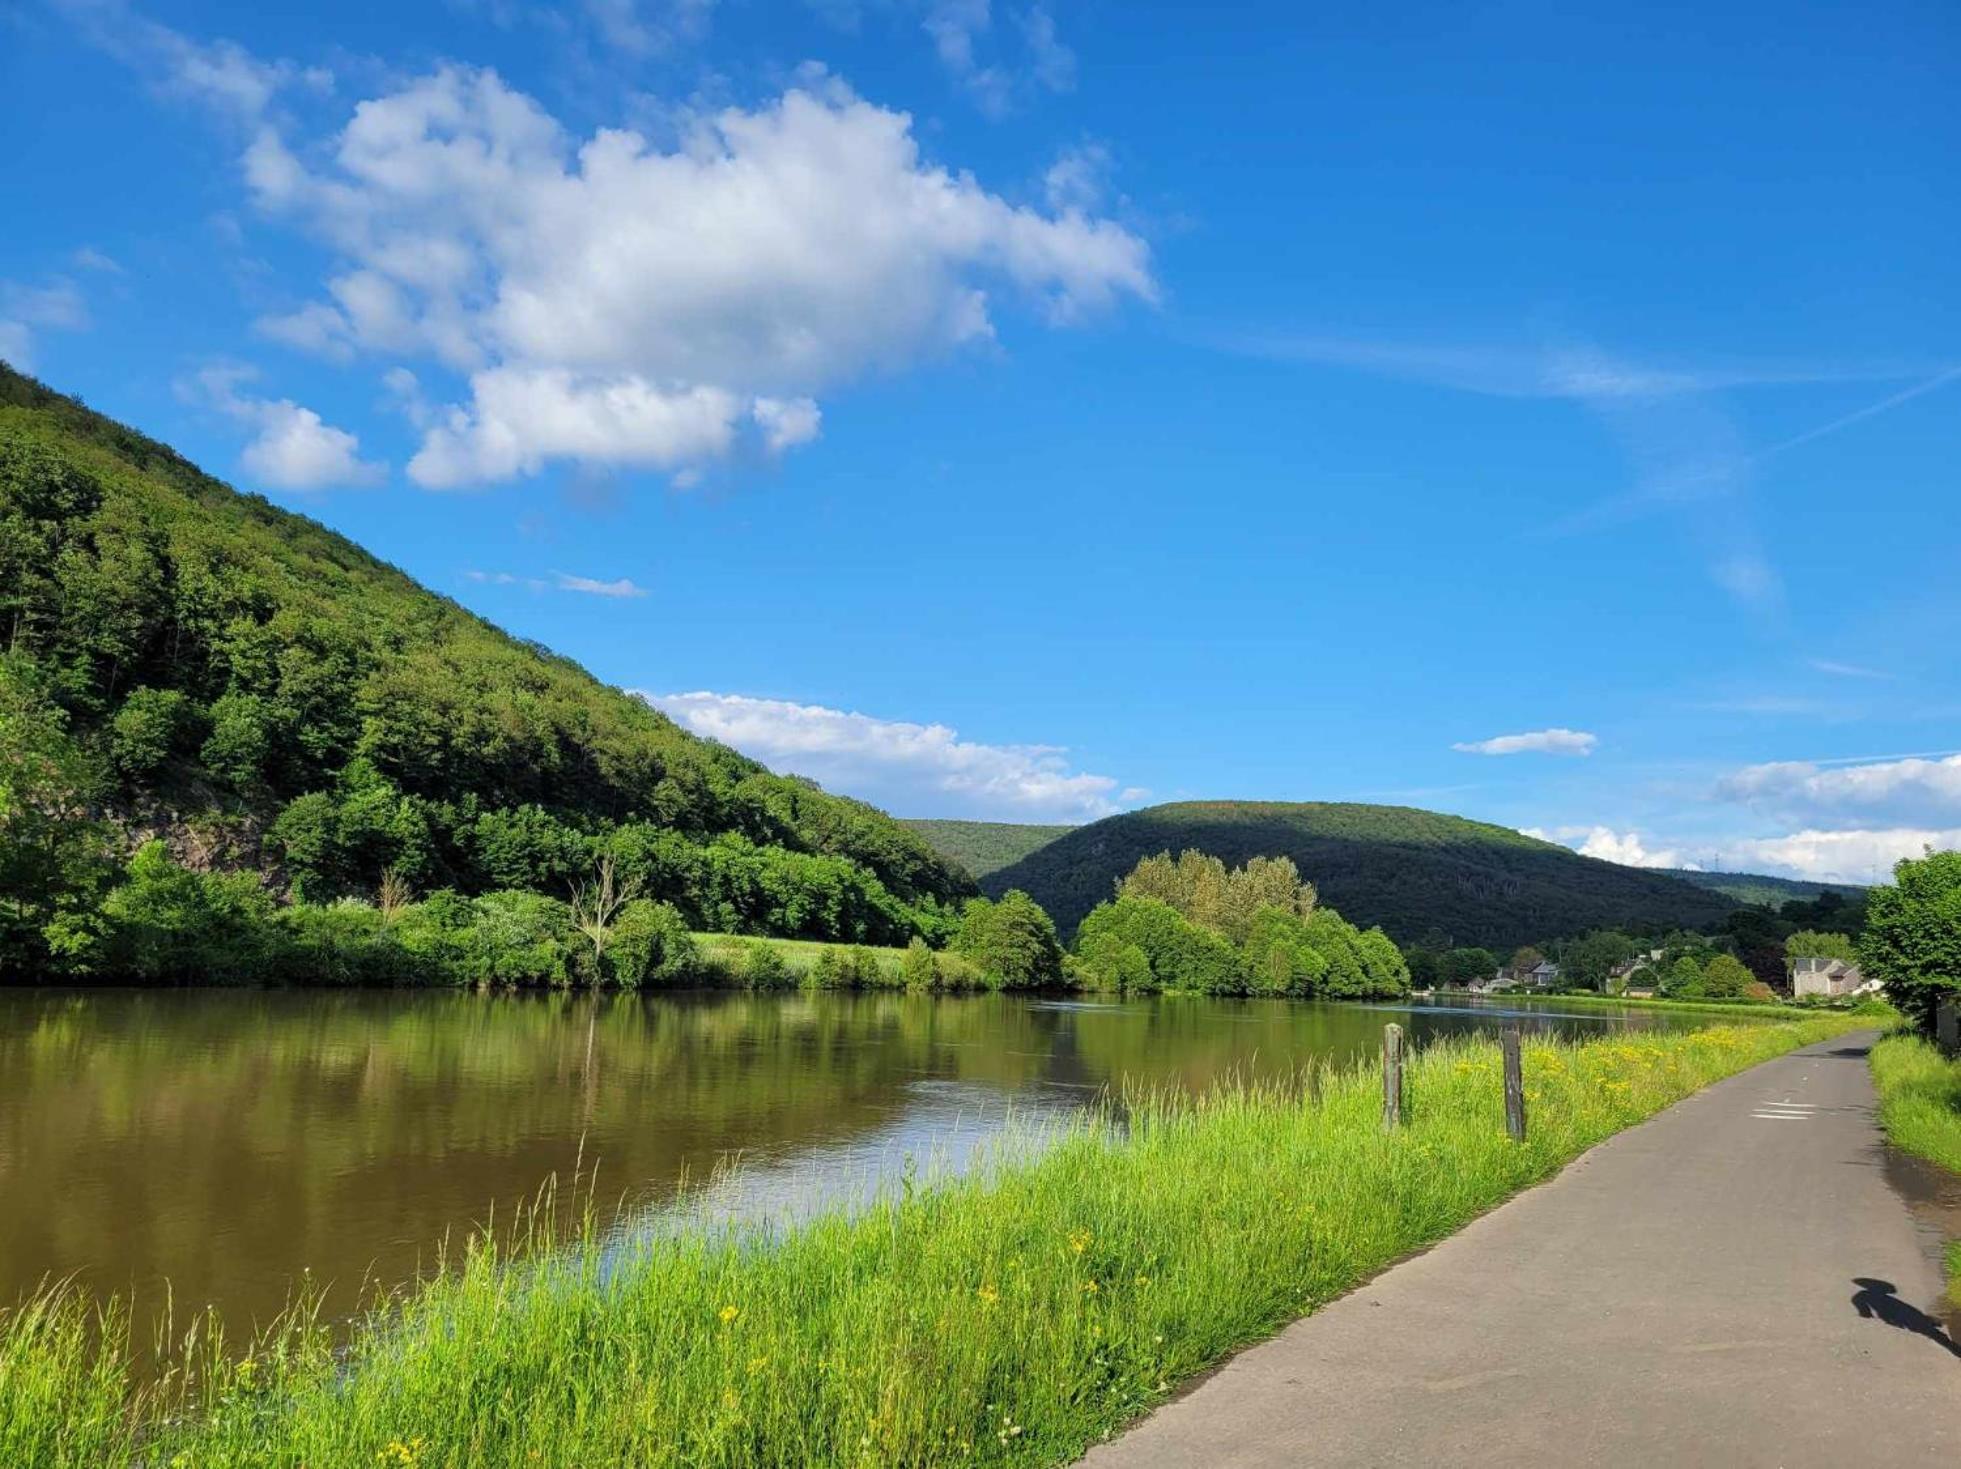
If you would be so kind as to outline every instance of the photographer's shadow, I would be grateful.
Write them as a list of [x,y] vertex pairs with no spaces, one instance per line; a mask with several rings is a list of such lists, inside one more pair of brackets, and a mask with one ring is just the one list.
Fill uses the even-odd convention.
[[1861,1318],[1878,1320],[1890,1326],[1926,1337],[1960,1359],[1961,1348],[1937,1320],[1899,1297],[1896,1286],[1888,1281],[1856,1276],[1852,1282],[1861,1288],[1851,1297],[1851,1303]]

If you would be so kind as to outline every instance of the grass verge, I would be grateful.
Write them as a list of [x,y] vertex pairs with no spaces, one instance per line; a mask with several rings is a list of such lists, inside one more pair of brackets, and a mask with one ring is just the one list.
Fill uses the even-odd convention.
[[1444,1042],[1416,1054],[1406,1070],[1407,1125],[1384,1135],[1375,1068],[1310,1072],[1291,1085],[1226,1087],[1199,1098],[1138,1098],[1123,1119],[1091,1114],[1035,1157],[900,1192],[858,1215],[826,1217],[773,1237],[718,1232],[611,1243],[591,1221],[575,1246],[546,1249],[550,1227],[472,1241],[461,1260],[358,1327],[343,1350],[304,1308],[238,1353],[209,1322],[148,1386],[133,1385],[126,1312],[55,1290],[0,1319],[0,1462],[58,1466],[403,1465],[831,1465],[1065,1462],[1223,1356],[1332,1298],[1552,1172],[1595,1143],[1720,1077],[1859,1023],[1829,1018],[1525,1046],[1529,1140],[1516,1146],[1504,1135],[1498,1047],[1487,1041]]
[[[1883,1038],[1871,1051],[1870,1065],[1879,1100],[1881,1123],[1893,1144],[1961,1176],[1961,1060],[1944,1059],[1933,1044],[1917,1035],[1901,1031]],[[1948,1242],[1945,1255],[1950,1301],[1961,1308],[1961,1238]]]

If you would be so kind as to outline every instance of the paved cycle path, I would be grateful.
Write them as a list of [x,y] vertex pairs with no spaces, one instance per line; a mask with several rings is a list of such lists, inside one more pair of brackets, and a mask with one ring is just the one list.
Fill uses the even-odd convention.
[[1557,1176],[1232,1361],[1191,1391],[1088,1455],[1083,1469],[1225,1469],[1235,1466],[1719,1466],[1723,1469],[1961,1465],[1961,1354],[1939,1305],[1943,1284],[1934,1241],[1889,1182],[1865,1055],[1875,1035],[1863,1032],[1803,1049],[1716,1084],[1594,1149]]

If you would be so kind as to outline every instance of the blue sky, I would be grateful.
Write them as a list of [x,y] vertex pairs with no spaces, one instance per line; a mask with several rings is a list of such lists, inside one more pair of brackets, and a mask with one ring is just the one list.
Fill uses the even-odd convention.
[[434,587],[750,752],[908,814],[1069,821],[1172,798],[1367,799],[1430,806],[1543,832],[1604,856],[1866,879],[1926,842],[1961,843],[1961,298],[1954,271],[1961,17],[1947,4],[1168,6],[974,0],[607,0],[354,4],[287,16],[241,6],[29,0],[0,17],[0,183],[15,206],[0,237],[0,355],[359,540]]

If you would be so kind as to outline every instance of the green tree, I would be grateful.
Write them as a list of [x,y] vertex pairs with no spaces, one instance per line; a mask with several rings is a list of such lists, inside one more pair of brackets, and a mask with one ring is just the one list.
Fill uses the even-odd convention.
[[1933,1034],[1937,1006],[1942,999],[1961,997],[1961,851],[1943,851],[1896,863],[1893,884],[1875,888],[1867,896],[1865,927],[1856,948],[1862,972],[1883,982],[1887,998],[1923,1032]]
[[127,779],[136,783],[148,780],[170,759],[186,754],[202,722],[187,696],[179,690],[138,687],[127,697],[111,723],[111,753],[117,769]]
[[1843,933],[1806,930],[1802,930],[1790,935],[1784,942],[1784,953],[1788,960],[1807,958],[1837,959],[1850,964],[1857,958],[1855,941]]
[[1625,934],[1614,930],[1598,930],[1567,945],[1561,957],[1562,977],[1569,984],[1605,991],[1611,971],[1634,956],[1635,948],[1633,940]]
[[1441,977],[1446,984],[1461,987],[1492,978],[1499,966],[1497,956],[1487,949],[1479,947],[1460,947],[1448,951],[1440,962]]
[[49,965],[86,970],[95,929],[92,920],[95,895],[108,873],[106,828],[92,815],[102,772],[68,734],[68,715],[51,701],[45,676],[29,658],[0,654],[0,972],[34,979]]
[[1712,998],[1742,998],[1750,987],[1758,983],[1751,971],[1737,958],[1727,953],[1717,953],[1702,970],[1703,993]]
[[1692,956],[1683,955],[1672,962],[1661,975],[1660,992],[1668,998],[1696,998],[1704,993],[1704,967]]
[[1028,988],[1059,984],[1062,977],[1062,950],[1048,915],[1025,893],[1012,889],[997,902],[977,898],[968,903],[953,943],[953,948],[973,959],[989,982],[999,987]]

